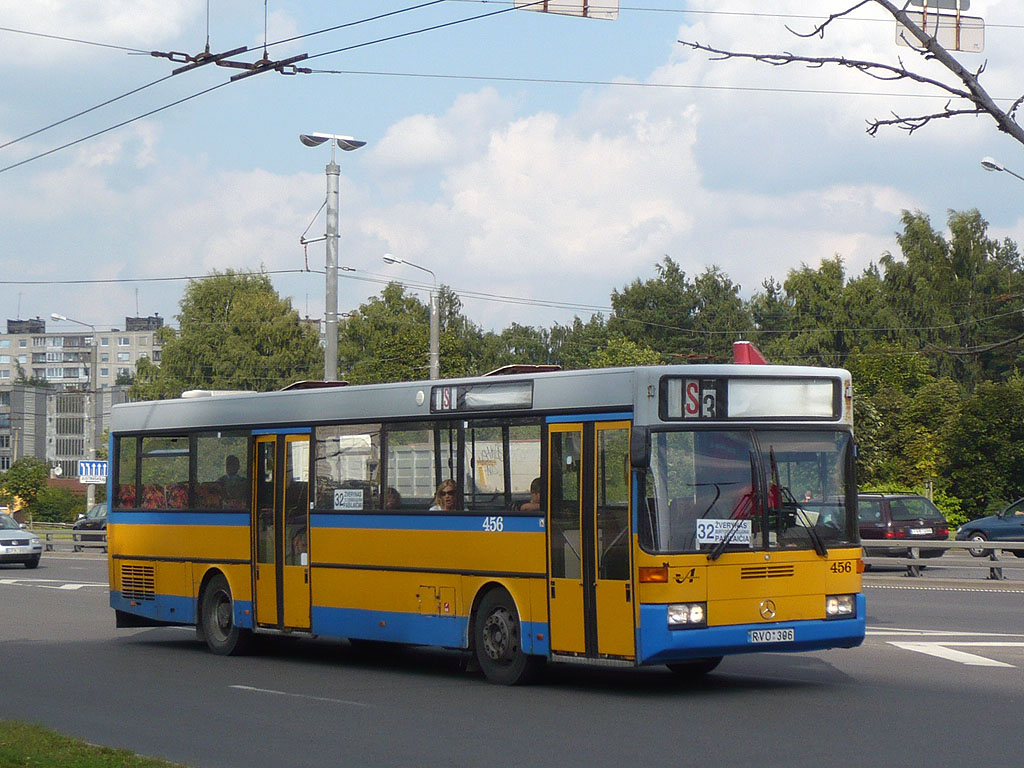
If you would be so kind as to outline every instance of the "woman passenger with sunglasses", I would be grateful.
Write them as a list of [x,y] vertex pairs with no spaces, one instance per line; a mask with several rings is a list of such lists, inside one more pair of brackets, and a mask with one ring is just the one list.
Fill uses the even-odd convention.
[[446,479],[440,484],[435,495],[434,504],[430,509],[432,511],[453,511],[457,509],[458,484],[453,479]]

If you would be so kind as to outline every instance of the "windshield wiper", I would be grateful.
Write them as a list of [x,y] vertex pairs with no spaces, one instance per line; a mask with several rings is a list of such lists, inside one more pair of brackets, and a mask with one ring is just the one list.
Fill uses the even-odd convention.
[[[745,518],[737,518],[735,522],[707,556],[708,561],[714,561],[718,559],[731,541],[736,532],[741,528]],[[749,455],[751,474],[751,487],[752,491],[757,488],[757,461],[754,452],[750,450]],[[756,491],[753,496],[756,498]]]
[[721,541],[716,544],[714,549],[706,556],[709,561],[714,561],[718,559],[731,541],[735,533],[741,528],[745,520],[741,518],[738,518],[723,537]]
[[812,523],[806,511],[798,503],[788,487],[779,486],[780,497],[784,496],[787,503],[791,503],[798,512],[803,521],[814,548],[818,555],[822,557],[827,557],[827,550],[821,537]]

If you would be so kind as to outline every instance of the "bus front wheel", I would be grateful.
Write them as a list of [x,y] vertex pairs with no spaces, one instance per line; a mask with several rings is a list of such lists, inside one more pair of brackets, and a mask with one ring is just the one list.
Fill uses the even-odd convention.
[[239,628],[234,621],[234,610],[230,588],[226,579],[222,574],[218,574],[209,581],[202,595],[200,609],[200,629],[210,650],[219,655],[238,655],[246,652],[250,646],[251,632]]
[[474,625],[474,644],[477,661],[487,680],[495,684],[512,685],[527,683],[535,677],[541,660],[523,652],[521,624],[515,604],[510,595],[503,589],[493,589],[484,596],[478,608]]

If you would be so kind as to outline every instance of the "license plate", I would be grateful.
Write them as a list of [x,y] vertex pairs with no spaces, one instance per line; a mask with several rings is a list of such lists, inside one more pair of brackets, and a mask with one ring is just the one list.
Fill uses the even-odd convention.
[[910,535],[927,535],[933,533],[933,528],[929,527],[923,528],[914,528],[910,529]]
[[795,632],[793,628],[782,628],[779,629],[750,630],[748,634],[748,642],[753,644],[791,642],[795,641]]

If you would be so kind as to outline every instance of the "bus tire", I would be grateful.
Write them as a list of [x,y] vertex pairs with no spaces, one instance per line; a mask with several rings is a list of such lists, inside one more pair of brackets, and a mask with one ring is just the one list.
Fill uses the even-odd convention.
[[680,677],[692,680],[700,678],[717,668],[721,662],[723,657],[719,656],[667,664],[667,668]]
[[540,663],[539,657],[528,655],[523,651],[521,625],[514,601],[504,589],[495,588],[485,594],[477,609],[474,622],[474,651],[480,667],[489,682],[502,685],[514,685],[528,683],[536,677]]
[[199,617],[200,631],[209,649],[214,653],[220,655],[239,655],[248,651],[251,645],[252,637],[251,631],[239,628],[234,621],[233,602],[229,585],[223,574],[217,574],[210,579],[203,592],[200,602],[200,613]]

